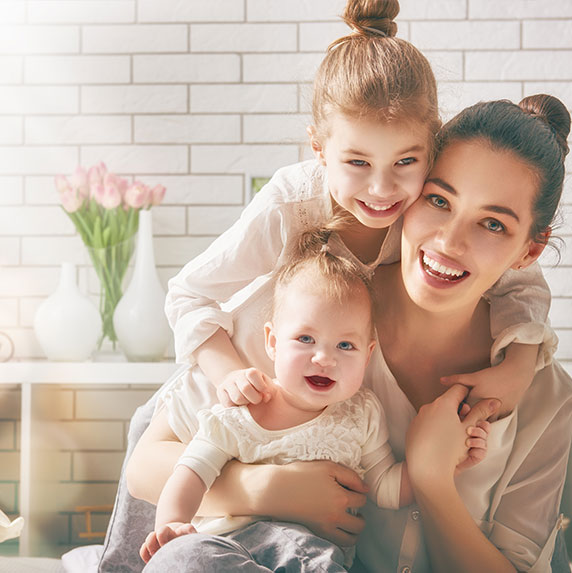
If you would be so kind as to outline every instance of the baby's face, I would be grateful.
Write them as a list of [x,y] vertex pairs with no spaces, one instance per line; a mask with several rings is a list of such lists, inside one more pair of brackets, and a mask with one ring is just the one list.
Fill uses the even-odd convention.
[[338,302],[311,288],[310,284],[302,285],[298,282],[285,289],[278,309],[275,314],[273,325],[267,325],[267,346],[269,353],[274,360],[276,377],[286,399],[297,407],[309,411],[320,411],[328,405],[345,400],[354,395],[360,388],[374,343],[371,337],[371,306],[365,287],[346,301]]

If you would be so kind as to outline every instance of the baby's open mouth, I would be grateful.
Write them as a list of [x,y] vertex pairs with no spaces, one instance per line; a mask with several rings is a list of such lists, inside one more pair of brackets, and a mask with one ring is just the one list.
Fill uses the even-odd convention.
[[317,376],[306,376],[305,379],[311,386],[319,388],[325,388],[329,387],[335,383],[335,381],[327,377]]

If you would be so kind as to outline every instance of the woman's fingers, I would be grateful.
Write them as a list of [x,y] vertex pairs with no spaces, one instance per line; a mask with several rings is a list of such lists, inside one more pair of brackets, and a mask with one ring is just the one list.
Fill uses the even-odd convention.
[[[332,464],[333,474],[334,479],[341,485],[352,492],[363,494],[367,493],[369,489],[368,487],[353,470],[336,464]],[[360,507],[365,504],[365,500],[358,505],[351,505],[351,507]],[[363,495],[359,498],[366,498]]]

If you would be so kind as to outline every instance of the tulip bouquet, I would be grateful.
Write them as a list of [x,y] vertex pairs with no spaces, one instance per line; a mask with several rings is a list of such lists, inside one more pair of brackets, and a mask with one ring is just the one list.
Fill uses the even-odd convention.
[[105,338],[110,339],[114,349],[117,339],[113,324],[113,312],[122,295],[122,284],[134,247],[139,218],[139,211],[161,203],[166,190],[161,184],[151,188],[139,181],[130,182],[108,171],[103,162],[86,170],[79,166],[71,177],[56,175],[55,182],[63,208],[74,224],[88,250],[90,257],[100,281],[100,312],[104,328],[99,343],[99,349]]

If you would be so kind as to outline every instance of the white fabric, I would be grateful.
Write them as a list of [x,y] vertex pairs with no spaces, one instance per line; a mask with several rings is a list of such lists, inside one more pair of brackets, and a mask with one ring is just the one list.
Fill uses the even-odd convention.
[[[485,535],[500,549],[519,571],[549,571],[554,544],[553,532],[559,525],[559,507],[570,448],[572,421],[572,381],[558,363],[553,363],[539,372],[513,415],[493,423],[485,460],[456,479],[458,490],[469,511]],[[418,510],[415,505],[396,511],[379,509],[369,502],[363,511],[368,525],[358,540],[358,556],[370,570],[383,573],[409,567],[413,573],[430,572]],[[370,365],[379,375],[369,379],[371,387],[384,405],[390,436],[389,440],[396,458],[403,460],[406,430],[416,412],[389,370],[380,352],[374,352]]]
[[[194,470],[209,489],[226,462],[234,457],[245,463],[269,463],[281,465],[296,461],[327,460],[339,463],[356,471],[370,486],[372,494],[384,508],[398,508],[401,476],[401,465],[394,469],[395,461],[387,441],[388,433],[384,412],[378,399],[370,390],[363,389],[351,398],[343,402],[330,405],[314,419],[295,427],[281,430],[269,430],[262,427],[255,421],[247,407],[224,408],[220,405],[198,412],[199,430],[177,462]],[[201,519],[192,522],[198,530],[216,534],[225,533],[245,524],[243,517],[236,521],[229,516],[221,519]]]

